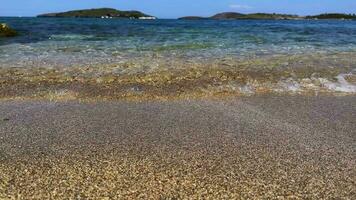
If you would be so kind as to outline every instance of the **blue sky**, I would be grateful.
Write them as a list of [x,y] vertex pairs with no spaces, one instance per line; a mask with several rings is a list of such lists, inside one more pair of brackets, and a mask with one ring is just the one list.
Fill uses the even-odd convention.
[[50,12],[64,11],[78,9],[105,7],[110,7],[123,10],[139,10],[152,15],[162,18],[173,18],[190,15],[209,16],[219,12],[228,11],[232,11],[245,13],[260,12],[270,12],[294,14],[304,15],[328,12],[356,13],[356,0],[0,0],[0,16],[34,16],[38,14]]

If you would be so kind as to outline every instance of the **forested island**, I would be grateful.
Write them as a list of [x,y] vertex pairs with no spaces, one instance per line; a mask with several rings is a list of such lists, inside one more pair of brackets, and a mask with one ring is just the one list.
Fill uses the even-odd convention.
[[356,14],[348,14],[332,13],[326,13],[328,14],[323,14],[312,16],[307,16],[304,18],[309,19],[332,19],[349,20],[356,20]]
[[206,17],[192,16],[182,17],[178,19],[189,20],[209,19],[215,20],[219,20],[234,19],[238,20],[255,19],[269,19],[273,20],[288,19],[302,19],[302,17],[300,17],[297,15],[279,14],[273,13],[272,14],[266,13],[259,13],[245,14],[233,12],[222,12],[224,13],[219,13],[210,17]]
[[333,13],[329,13],[311,16],[302,16],[286,14],[268,13],[259,13],[245,14],[234,12],[222,12],[224,13],[219,13],[210,17],[191,16],[183,17],[182,17],[178,19],[187,20],[205,20],[209,19],[216,20],[229,20],[227,19],[242,20],[254,19],[259,20],[290,20],[311,19],[327,19],[348,20],[356,20],[356,14],[347,14]]
[[[186,16],[177,19],[188,20],[205,20],[209,19],[218,20],[225,20],[229,19],[244,20],[252,19],[261,20],[291,20],[308,19],[319,20],[326,19],[349,20],[356,20],[356,14],[329,13],[321,14],[320,15],[302,16],[288,14],[268,13],[256,13],[246,14],[234,12],[222,12],[224,13],[219,13],[210,17],[192,16]],[[100,8],[96,9],[92,9],[76,10],[65,12],[53,13],[41,14],[36,17],[61,17],[84,18],[117,18],[140,19],[156,19],[156,17],[149,15],[139,11],[124,11],[118,10],[111,8]]]
[[214,19],[299,19],[300,17],[296,15],[279,14],[273,13],[272,14],[266,13],[259,13],[245,14],[230,12],[227,12],[223,13],[219,13],[209,18]]
[[75,10],[72,11],[55,13],[50,13],[38,15],[37,17],[57,17],[88,18],[118,18],[139,19],[155,19],[155,17],[141,12],[139,11],[124,11],[118,10],[111,8],[100,8],[96,9]]

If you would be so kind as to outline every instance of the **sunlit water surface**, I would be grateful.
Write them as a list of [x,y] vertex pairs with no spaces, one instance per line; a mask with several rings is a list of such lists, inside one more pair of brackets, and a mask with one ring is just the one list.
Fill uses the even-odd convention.
[[[302,65],[307,71],[325,69],[324,71],[336,71],[341,74],[333,74],[333,80],[328,77],[322,81],[318,80],[316,85],[321,84],[327,89],[345,92],[356,92],[356,86],[348,81],[355,78],[345,79],[345,76],[353,76],[356,68],[356,21],[321,20],[317,21],[303,20],[220,20],[200,20],[196,21],[176,20],[133,20],[99,19],[31,18],[0,18],[1,22],[7,23],[20,32],[20,36],[12,38],[0,39],[0,68],[48,68],[95,67],[107,64],[118,64],[112,73],[125,74],[147,72],[152,72],[156,70],[181,68],[195,66],[203,67],[212,62],[217,66],[238,66],[239,62],[246,60],[250,61],[251,68],[258,71],[256,62],[263,63],[263,58],[286,57],[301,58],[301,63],[290,65],[285,60],[280,62],[278,60],[270,64],[286,70],[290,74]],[[280,77],[287,90],[298,91],[301,87],[301,77],[291,76],[293,80]],[[313,62],[302,59],[313,55]],[[312,63],[308,66],[304,63]],[[307,77],[311,79],[316,77]]]

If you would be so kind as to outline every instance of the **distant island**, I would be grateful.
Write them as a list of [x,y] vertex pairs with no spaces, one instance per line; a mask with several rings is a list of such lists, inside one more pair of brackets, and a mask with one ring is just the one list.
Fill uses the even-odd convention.
[[312,16],[307,16],[304,18],[309,19],[333,19],[350,20],[356,20],[356,14],[346,14],[334,13],[331,13],[327,14],[323,14]]
[[[177,19],[186,20],[229,20],[227,19],[234,20],[291,20],[305,19],[314,20],[332,19],[343,20],[356,20],[356,14],[329,13],[322,14],[318,15],[308,16],[302,16],[286,14],[268,13],[257,13],[245,14],[234,12],[222,12],[224,13],[219,13],[210,17],[192,16],[186,16]],[[65,12],[53,13],[41,14],[36,17],[57,17],[80,18],[116,18],[139,19],[156,19],[156,17],[143,13],[139,11],[124,11],[118,10],[111,8],[99,8],[95,9],[76,10]]]
[[215,15],[210,18],[215,19],[299,19],[300,17],[296,15],[278,14],[274,13],[272,14],[266,13],[262,13],[244,14],[231,12],[227,12],[225,13],[220,13]]
[[274,13],[271,14],[267,13],[259,13],[245,14],[233,12],[222,12],[224,13],[219,13],[213,16],[209,17],[190,16],[184,17],[179,18],[179,19],[186,20],[190,20],[209,19],[219,20],[234,19],[240,20],[253,19],[275,19],[273,20],[282,19],[303,19],[297,15],[278,14]]
[[54,13],[50,13],[38,15],[37,17],[58,17],[77,18],[117,18],[138,19],[156,19],[156,17],[148,15],[139,11],[122,11],[111,8],[100,8],[96,9],[92,9],[76,10],[66,12]]
[[216,20],[249,20],[247,19],[254,20],[252,19],[261,20],[289,20],[310,19],[329,19],[350,20],[356,20],[356,15],[354,14],[329,13],[312,16],[302,16],[286,14],[268,13],[259,13],[245,14],[233,12],[223,12],[210,17],[190,16],[182,17],[177,19],[186,20],[205,20],[209,19]]

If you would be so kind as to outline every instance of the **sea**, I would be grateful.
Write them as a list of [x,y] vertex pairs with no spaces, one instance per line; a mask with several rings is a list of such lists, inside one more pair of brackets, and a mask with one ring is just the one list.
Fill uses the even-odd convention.
[[160,73],[169,71],[174,74],[189,69],[194,69],[205,75],[210,73],[211,69],[220,70],[224,77],[217,76],[215,82],[208,82],[209,88],[238,91],[242,93],[256,93],[260,87],[264,87],[275,92],[298,92],[323,90],[331,92],[356,93],[355,79],[356,69],[356,21],[326,20],[176,20],[170,19],[148,20],[98,19],[80,18],[59,18],[1,17],[0,22],[8,24],[20,33],[18,37],[0,39],[0,69],[30,69],[34,68],[53,69],[74,69],[86,67],[97,69],[97,74],[105,66],[112,66],[112,73],[118,76],[128,75]]

